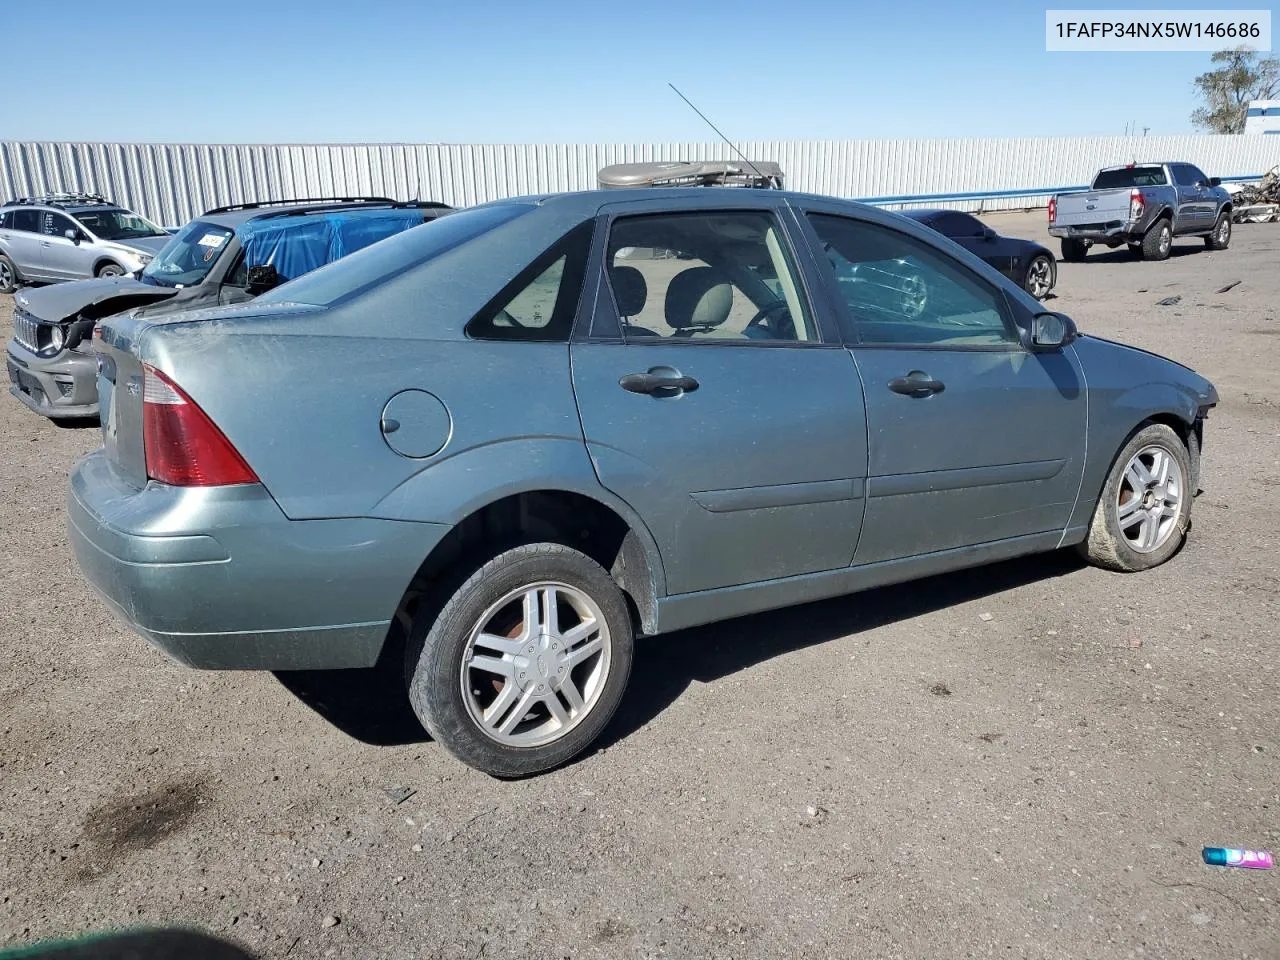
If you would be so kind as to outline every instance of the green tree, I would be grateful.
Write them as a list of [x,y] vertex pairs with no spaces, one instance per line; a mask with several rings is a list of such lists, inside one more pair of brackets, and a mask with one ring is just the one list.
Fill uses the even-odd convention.
[[1193,81],[1202,102],[1192,113],[1191,120],[1196,127],[1220,134],[1237,134],[1243,132],[1248,101],[1272,99],[1280,89],[1280,60],[1274,57],[1262,58],[1255,50],[1243,47],[1215,52],[1210,61],[1219,67],[1202,74]]

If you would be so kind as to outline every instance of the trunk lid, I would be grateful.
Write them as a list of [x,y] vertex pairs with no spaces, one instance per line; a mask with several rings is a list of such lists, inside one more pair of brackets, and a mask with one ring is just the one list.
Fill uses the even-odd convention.
[[1131,188],[1116,189],[1060,195],[1056,198],[1056,226],[1078,226],[1128,220],[1131,200]]

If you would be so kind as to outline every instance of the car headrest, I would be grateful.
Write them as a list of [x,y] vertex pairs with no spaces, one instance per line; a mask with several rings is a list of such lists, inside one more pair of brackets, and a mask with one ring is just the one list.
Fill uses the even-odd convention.
[[732,305],[732,288],[712,267],[694,267],[677,274],[670,283],[665,297],[665,314],[668,325],[675,329],[708,328],[719,326],[728,318]]
[[635,316],[641,312],[647,300],[647,285],[643,274],[637,268],[626,266],[614,266],[609,273],[620,316],[624,318]]

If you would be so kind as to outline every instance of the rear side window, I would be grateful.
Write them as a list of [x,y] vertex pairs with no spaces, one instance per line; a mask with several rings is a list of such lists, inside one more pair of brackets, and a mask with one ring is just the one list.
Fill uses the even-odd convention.
[[567,341],[579,305],[594,222],[586,221],[573,229],[526,268],[469,322],[465,333],[475,339],[526,341]]
[[0,229],[8,229],[12,228],[12,211],[3,211],[0,215]]
[[27,209],[13,211],[13,229],[35,233],[40,231],[40,211]]
[[1093,189],[1097,190],[1167,185],[1168,181],[1161,166],[1137,166],[1136,167],[1102,171],[1095,178]]

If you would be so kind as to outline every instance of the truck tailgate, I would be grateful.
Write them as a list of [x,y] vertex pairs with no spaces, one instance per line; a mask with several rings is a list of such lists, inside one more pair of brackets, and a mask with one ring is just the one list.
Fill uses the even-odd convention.
[[1127,188],[1102,191],[1061,195],[1056,198],[1056,216],[1054,226],[1078,226],[1128,220],[1132,192]]

